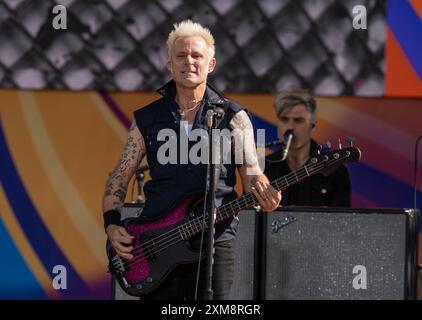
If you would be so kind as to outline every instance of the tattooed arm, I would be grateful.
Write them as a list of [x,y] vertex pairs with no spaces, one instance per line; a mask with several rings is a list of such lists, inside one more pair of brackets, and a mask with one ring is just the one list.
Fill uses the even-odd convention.
[[272,187],[268,179],[263,172],[259,165],[254,139],[253,126],[248,116],[245,111],[239,111],[233,118],[230,123],[233,130],[234,148],[236,163],[240,163],[239,167],[238,167],[243,186],[244,192],[252,191],[255,195],[261,207],[265,211],[274,211],[279,205],[281,198],[281,193]]
[[[103,201],[103,213],[112,210],[121,211],[126,195],[128,185],[145,154],[145,147],[144,140],[135,122],[133,122],[129,130],[127,141],[123,152],[115,168],[109,175],[106,185]],[[124,228],[115,224],[111,224],[107,226],[106,232],[117,253],[125,258],[130,259],[133,257],[128,253],[132,250],[132,246],[124,246],[124,244],[131,244],[133,237],[128,234]]]
[[109,177],[106,183],[106,187],[103,200],[103,212],[114,209],[120,212],[124,203],[129,182],[139,165],[145,154],[145,146],[143,137],[137,127],[135,122],[133,122],[129,130],[127,141],[123,152],[115,168],[109,175]]

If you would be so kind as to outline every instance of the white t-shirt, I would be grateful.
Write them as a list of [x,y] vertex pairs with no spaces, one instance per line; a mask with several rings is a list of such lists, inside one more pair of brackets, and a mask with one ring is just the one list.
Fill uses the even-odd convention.
[[192,128],[193,124],[190,124],[187,122],[182,123],[184,124],[184,126],[187,136],[189,136],[192,130]]

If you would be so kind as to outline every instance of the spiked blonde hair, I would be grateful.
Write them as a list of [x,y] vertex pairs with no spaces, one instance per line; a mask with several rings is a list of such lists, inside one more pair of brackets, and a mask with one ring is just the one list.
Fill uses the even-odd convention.
[[201,24],[192,22],[191,20],[185,20],[178,23],[174,24],[174,29],[169,35],[166,43],[168,50],[168,54],[170,57],[174,44],[178,38],[183,37],[197,36],[202,37],[205,41],[207,45],[208,49],[208,58],[211,59],[214,57],[215,51],[215,42],[214,38],[209,29],[202,26]]

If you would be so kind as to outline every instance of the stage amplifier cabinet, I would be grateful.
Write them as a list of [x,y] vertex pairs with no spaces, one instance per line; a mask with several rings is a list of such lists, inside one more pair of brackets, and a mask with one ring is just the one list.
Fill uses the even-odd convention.
[[262,218],[260,213],[258,213],[254,210],[243,210],[238,215],[239,223],[234,244],[235,250],[235,258],[233,282],[229,297],[230,300],[253,300],[258,298],[259,290],[260,264],[260,253],[258,250],[261,246],[262,235],[260,233],[262,229]]
[[356,299],[371,300],[416,299],[416,292],[418,241],[418,229],[419,211],[410,209],[356,209],[284,207],[278,211],[264,214],[262,249],[263,254],[260,284],[260,298],[273,300],[292,299]]
[[[229,299],[234,300],[251,300],[255,299],[282,300],[362,299],[371,300],[415,299],[417,291],[416,283],[417,277],[419,211],[410,209],[365,209],[285,207],[271,213],[258,213],[252,209],[239,212],[239,224],[235,242],[235,255],[234,278]],[[122,213],[122,218],[139,216],[142,211],[141,206],[134,204],[125,204]],[[123,299],[138,299],[126,294],[113,278],[113,298],[118,300]]]

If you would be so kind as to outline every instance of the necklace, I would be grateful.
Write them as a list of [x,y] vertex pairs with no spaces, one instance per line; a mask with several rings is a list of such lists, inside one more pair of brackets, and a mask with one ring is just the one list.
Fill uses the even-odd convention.
[[180,109],[180,113],[182,116],[186,114],[186,113],[191,111],[197,108],[201,104],[202,100],[201,100],[197,102],[196,103],[193,107],[185,109]]

